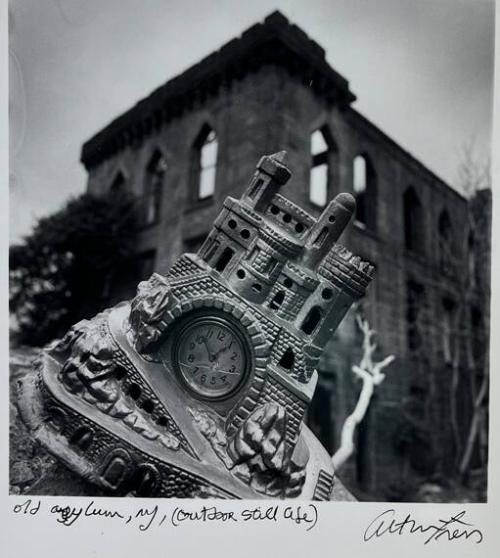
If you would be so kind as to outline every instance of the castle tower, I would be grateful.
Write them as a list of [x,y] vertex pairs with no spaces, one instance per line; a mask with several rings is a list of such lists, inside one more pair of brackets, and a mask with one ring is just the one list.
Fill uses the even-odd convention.
[[[288,402],[291,419],[288,426],[290,447],[294,446],[303,414],[313,395],[316,383],[315,369],[324,348],[352,303],[363,295],[373,275],[373,268],[336,243],[355,211],[355,201],[350,194],[341,194],[331,201],[317,220],[280,193],[291,174],[286,165],[286,152],[281,152],[261,158],[250,183],[240,200],[227,198],[210,234],[197,254],[214,275],[220,277],[230,290],[249,304],[253,312],[270,322],[268,339],[267,376],[263,397],[278,403]],[[237,428],[251,411],[253,403],[251,398],[245,401],[233,420],[232,429]]]

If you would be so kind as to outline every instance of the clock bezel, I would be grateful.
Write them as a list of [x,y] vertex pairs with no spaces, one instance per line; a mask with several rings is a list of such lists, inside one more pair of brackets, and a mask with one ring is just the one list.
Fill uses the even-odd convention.
[[[244,385],[248,382],[250,375],[252,354],[250,341],[241,325],[236,321],[232,315],[224,312],[203,311],[192,312],[182,318],[175,330],[172,341],[170,353],[170,361],[174,372],[178,380],[188,393],[199,400],[213,402],[224,401],[234,397],[237,393],[241,391]],[[205,324],[209,323],[222,325],[230,330],[237,338],[243,350],[244,364],[244,369],[237,382],[230,391],[219,395],[212,395],[201,393],[186,380],[179,364],[178,354],[180,347],[180,341],[184,333],[189,329],[195,327],[199,321]]]

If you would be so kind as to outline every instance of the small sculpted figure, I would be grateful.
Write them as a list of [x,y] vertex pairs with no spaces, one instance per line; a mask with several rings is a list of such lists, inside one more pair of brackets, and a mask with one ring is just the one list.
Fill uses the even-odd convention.
[[304,423],[304,415],[313,396],[317,380],[316,367],[325,346],[352,303],[363,295],[373,275],[373,267],[336,243],[355,211],[355,201],[349,194],[340,194],[326,206],[318,220],[279,193],[290,177],[283,152],[263,157],[242,199],[228,198],[198,254],[182,254],[165,277],[155,273],[148,280],[139,284],[135,298],[73,326],[64,338],[48,347],[37,362],[34,376],[24,380],[20,388],[20,412],[35,437],[68,467],[107,494],[169,497],[273,498],[330,499],[334,480],[332,459]]

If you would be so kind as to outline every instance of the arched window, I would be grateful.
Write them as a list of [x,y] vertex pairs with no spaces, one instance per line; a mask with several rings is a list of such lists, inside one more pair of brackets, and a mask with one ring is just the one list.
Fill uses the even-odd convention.
[[313,306],[302,323],[301,328],[306,334],[311,335],[315,331],[319,324],[322,318],[322,314],[321,309],[317,306]]
[[231,260],[234,254],[234,250],[228,247],[226,247],[221,254],[218,259],[215,266],[215,269],[220,272],[224,271],[224,270],[227,266]]
[[476,307],[472,307],[470,312],[471,321],[470,325],[471,331],[471,339],[472,357],[477,364],[484,355],[485,343],[485,332],[482,311]]
[[85,451],[89,448],[92,442],[93,435],[91,430],[87,427],[83,426],[76,429],[76,430],[71,437],[69,441],[70,444],[79,448]]
[[282,290],[278,290],[271,301],[269,305],[270,309],[277,309],[280,307],[284,300],[285,296],[285,292]]
[[195,194],[195,199],[200,200],[206,199],[212,197],[215,191],[215,185],[218,149],[218,141],[215,131],[205,124],[194,143],[192,165],[192,177]]
[[439,215],[438,226],[438,238],[439,260],[439,264],[443,267],[447,267],[452,264],[452,226],[450,217],[447,211],[443,210]]
[[422,205],[413,187],[409,187],[404,194],[403,200],[404,212],[404,231],[405,245],[407,249],[418,252],[424,252],[424,238],[423,215]]
[[442,326],[443,356],[446,364],[451,364],[453,359],[453,344],[455,331],[455,319],[456,303],[450,298],[447,297],[442,300],[442,310],[441,314]]
[[329,177],[331,173],[330,168],[332,161],[331,154],[336,151],[335,144],[327,128],[323,127],[314,131],[311,135],[310,149],[311,155],[310,183],[309,190],[309,198],[312,203],[320,207],[326,206],[329,195]]
[[416,351],[422,348],[423,340],[423,334],[424,306],[425,302],[424,295],[424,286],[413,281],[409,281],[407,284],[407,306],[406,310],[407,330],[407,346],[410,351]]
[[158,222],[160,217],[164,175],[167,169],[167,165],[165,159],[159,151],[155,151],[148,164],[146,171],[144,186],[143,211],[143,221],[145,225],[150,225]]
[[136,496],[145,497],[149,497],[153,494],[160,478],[158,471],[154,466],[148,463],[149,464],[140,464],[133,474],[129,481],[128,492],[133,492]]
[[291,348],[289,346],[283,354],[279,362],[279,366],[285,369],[289,370],[293,370],[295,361],[293,349]]
[[375,229],[376,223],[376,174],[373,166],[369,158],[365,155],[357,155],[353,161],[353,189],[356,201],[356,221],[361,224],[371,229]]
[[473,231],[470,231],[468,237],[467,249],[468,271],[468,276],[471,286],[476,286],[480,283],[479,270],[477,263],[477,245]]
[[122,172],[118,171],[113,180],[110,187],[110,192],[114,193],[112,194],[117,194],[124,191],[125,189],[125,178]]

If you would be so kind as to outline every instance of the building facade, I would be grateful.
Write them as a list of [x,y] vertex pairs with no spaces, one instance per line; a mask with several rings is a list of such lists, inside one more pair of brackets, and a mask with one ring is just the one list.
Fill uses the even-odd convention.
[[[277,11],[132,107],[84,144],[81,159],[88,172],[88,191],[97,194],[122,187],[135,193],[140,201],[142,224],[137,236],[137,257],[131,269],[117,276],[116,297],[132,297],[136,283],[154,270],[164,274],[181,252],[195,252],[202,244],[227,195],[238,197],[244,192],[257,161],[264,155],[286,149],[293,174],[283,194],[318,217],[331,199],[340,192],[352,192],[357,200],[356,220],[341,241],[376,267],[376,278],[359,308],[377,334],[378,356],[396,356],[374,398],[365,421],[358,430],[357,451],[342,472],[343,479],[356,493],[395,498],[402,487],[432,475],[447,474],[453,467],[466,437],[471,411],[463,411],[468,405],[469,367],[465,372],[457,346],[457,336],[470,335],[470,320],[485,351],[487,325],[489,286],[484,277],[472,282],[470,270],[485,267],[472,260],[476,251],[469,225],[471,204],[353,108],[354,96],[347,80],[328,65],[323,49]],[[330,452],[338,446],[342,424],[356,402],[360,387],[350,369],[362,357],[362,337],[351,311],[336,334],[318,368],[320,381],[307,419]],[[459,401],[460,414],[450,400],[450,388],[456,375],[464,401]],[[295,234],[301,235],[300,223],[284,212]]]

